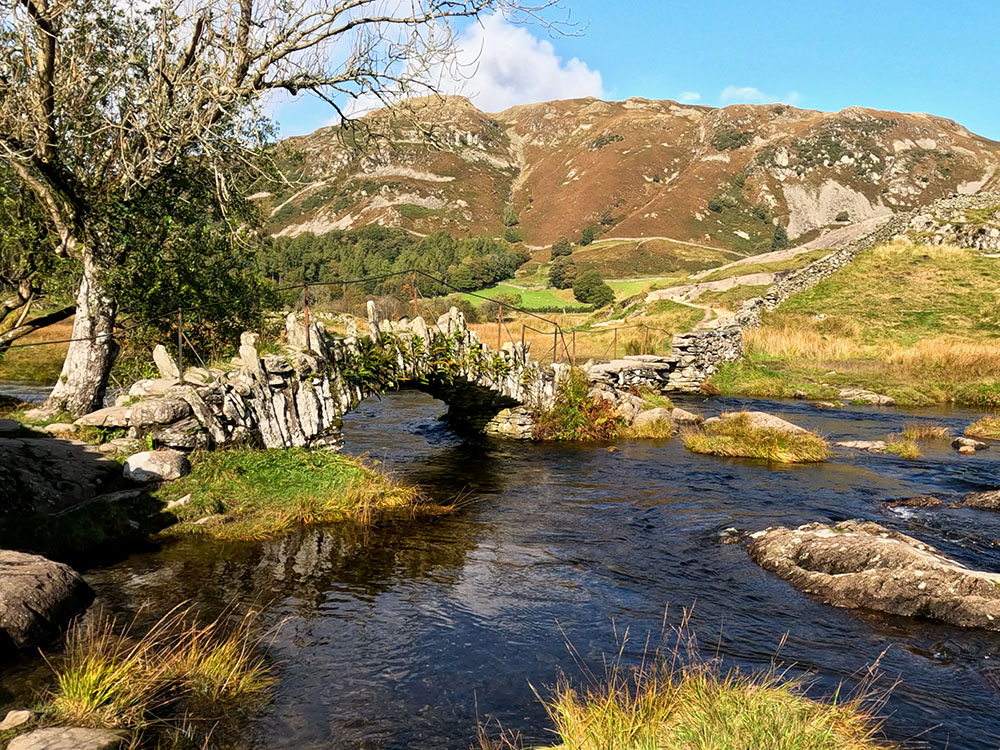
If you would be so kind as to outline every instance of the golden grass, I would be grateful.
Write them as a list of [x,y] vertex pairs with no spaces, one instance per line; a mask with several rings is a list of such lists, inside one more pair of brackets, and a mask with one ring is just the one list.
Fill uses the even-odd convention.
[[972,437],[996,440],[1000,440],[1000,416],[984,416],[968,426],[964,431],[966,435]]
[[921,451],[916,441],[909,438],[902,434],[895,434],[887,436],[886,443],[886,448],[887,452],[897,455],[902,458],[907,459],[916,459],[922,456]]
[[[564,680],[556,686],[550,698],[542,699],[557,738],[548,750],[877,750],[891,747],[879,738],[881,725],[870,713],[880,709],[885,699],[873,695],[874,677],[864,680],[857,696],[844,698],[839,690],[825,702],[806,697],[803,682],[788,678],[774,668],[754,675],[733,669],[723,672],[691,658],[684,664],[676,648],[671,655],[659,655],[635,668],[623,667],[620,653],[606,668],[604,678],[591,677],[589,685],[577,689]],[[524,746],[515,735],[494,739],[480,731],[481,750],[515,750]]]
[[622,429],[619,434],[620,437],[628,439],[667,439],[673,437],[677,432],[676,426],[672,420],[668,419],[663,419],[652,422],[648,422],[640,425],[631,425]]
[[916,442],[927,441],[939,441],[951,439],[951,432],[947,427],[927,422],[908,421],[904,426],[902,435],[905,439]]
[[205,720],[219,720],[229,711],[261,699],[274,681],[261,653],[265,636],[258,624],[257,613],[250,612],[231,627],[221,618],[204,625],[198,624],[191,606],[179,606],[163,617],[145,634],[135,638],[132,625],[122,628],[112,619],[101,618],[89,625],[72,625],[67,633],[65,654],[50,662],[56,674],[55,687],[48,693],[44,713],[58,723],[79,726],[107,727],[141,731],[156,725],[168,726],[183,720],[193,709]]
[[73,317],[34,332],[15,342],[15,347],[0,356],[0,380],[7,380],[54,384],[58,377],[69,345],[63,343],[17,348],[20,344],[62,341],[72,337]]
[[789,433],[771,429],[753,427],[744,413],[706,425],[702,431],[690,431],[684,434],[685,447],[692,452],[717,456],[754,458],[783,463],[803,463],[824,461],[830,455],[827,442],[817,435],[810,433]]

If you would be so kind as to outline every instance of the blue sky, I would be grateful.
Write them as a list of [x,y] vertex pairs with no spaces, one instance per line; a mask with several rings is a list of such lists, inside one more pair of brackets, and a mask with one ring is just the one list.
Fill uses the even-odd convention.
[[[541,27],[516,27],[494,18],[467,28],[460,38],[468,59],[478,59],[467,80],[447,84],[457,93],[468,94],[479,107],[492,112],[517,103],[589,95],[616,100],[636,96],[657,99],[685,99],[709,106],[779,101],[810,109],[837,110],[853,105],[900,111],[921,111],[949,118],[984,136],[1000,140],[1000,0],[933,2],[926,0],[883,0],[826,2],[727,0],[708,2],[629,0],[565,0],[563,6],[587,29],[579,36],[550,37]],[[283,135],[307,132],[331,122],[329,109],[316,102],[300,101],[276,108]]]

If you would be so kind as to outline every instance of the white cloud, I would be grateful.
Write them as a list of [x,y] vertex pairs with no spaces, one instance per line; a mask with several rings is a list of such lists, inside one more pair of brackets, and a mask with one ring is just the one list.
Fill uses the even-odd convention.
[[701,98],[701,94],[697,92],[684,91],[678,96],[678,101],[682,103],[693,103],[698,102]]
[[796,105],[802,98],[798,92],[791,91],[783,96],[779,96],[764,92],[754,87],[746,87],[728,86],[720,93],[719,100],[720,104],[725,105],[739,103],[753,104],[780,103]]
[[552,44],[531,34],[526,27],[508,22],[501,15],[491,15],[469,26],[457,39],[456,64],[432,71],[433,81],[444,93],[466,95],[482,111],[496,112],[518,104],[591,96],[601,98],[605,95],[600,72],[589,68],[587,64],[575,57],[565,61],[557,55]]

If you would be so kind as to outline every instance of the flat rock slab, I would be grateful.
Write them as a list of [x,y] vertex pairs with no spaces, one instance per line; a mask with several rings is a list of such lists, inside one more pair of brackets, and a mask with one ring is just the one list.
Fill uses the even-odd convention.
[[100,409],[85,415],[74,422],[77,426],[107,427],[124,428],[130,425],[131,407],[119,406],[113,406]]
[[765,569],[776,574],[804,592],[817,595],[833,606],[865,609],[906,616],[921,616],[960,626],[1000,630],[1000,574],[970,569],[949,558],[933,547],[873,522],[849,521],[834,525],[815,523],[795,528],[775,527],[753,534],[748,550],[751,558]]
[[30,647],[56,635],[69,620],[87,607],[93,599],[93,592],[80,575],[67,565],[54,562],[40,556],[0,549],[0,638],[19,648]]
[[658,422],[672,422],[672,409],[661,407],[655,408],[640,412],[636,414],[632,422],[632,426],[639,427],[654,424]]
[[966,507],[991,510],[1000,510],[1000,489],[996,490],[971,493],[965,496],[963,503]]
[[895,406],[896,402],[892,397],[860,389],[846,388],[839,391],[839,398],[852,403],[860,403],[878,406]]
[[177,479],[190,472],[190,464],[185,454],[175,450],[146,451],[135,454],[126,459],[123,470],[124,477],[137,482],[150,482],[167,481]]
[[886,454],[889,450],[886,442],[881,440],[875,441],[869,441],[857,440],[855,441],[843,441],[835,443],[835,446],[877,454]]
[[0,438],[0,513],[54,513],[100,494],[105,486],[120,477],[120,465],[102,456],[96,447],[79,441],[50,438]]
[[8,750],[112,750],[123,746],[127,738],[121,733],[106,729],[61,727],[51,727],[33,731],[14,738],[8,746]]
[[706,424],[715,422],[715,420],[725,421],[745,416],[750,427],[757,429],[767,429],[789,434],[796,434],[807,433],[805,429],[774,415],[758,411],[746,411],[742,412],[725,412],[716,418],[706,420]]

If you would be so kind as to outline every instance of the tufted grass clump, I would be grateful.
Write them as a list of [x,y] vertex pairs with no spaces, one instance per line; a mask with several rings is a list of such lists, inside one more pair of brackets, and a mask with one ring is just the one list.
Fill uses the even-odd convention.
[[191,496],[186,503],[171,510],[181,522],[164,533],[172,535],[192,533],[225,540],[245,540],[271,537],[300,526],[344,522],[367,525],[389,517],[411,517],[448,512],[450,508],[429,503],[417,488],[403,483],[354,458],[329,451],[295,448],[270,450],[238,449],[199,452],[192,455],[192,472],[157,491],[157,498],[164,502]]
[[[586,686],[575,687],[563,679],[543,701],[551,723],[555,741],[542,750],[885,750],[892,747],[881,739],[881,723],[871,715],[884,704],[884,696],[874,692],[877,675],[871,671],[851,698],[843,696],[840,691],[822,701],[806,697],[804,681],[789,678],[774,667],[758,674],[708,665],[693,657],[682,657],[675,648],[671,654],[657,654],[639,667],[629,668],[621,664],[621,653],[607,665],[603,678],[591,676]],[[494,739],[480,730],[480,750],[517,750],[525,746],[516,735]]]
[[199,624],[191,607],[181,606],[168,613],[143,635],[136,637],[133,626],[120,627],[114,619],[102,618],[85,625],[75,624],[67,631],[65,652],[49,662],[55,673],[55,684],[46,697],[44,712],[47,717],[63,725],[124,729],[134,733],[186,728],[187,718],[195,714],[206,728],[234,716],[263,700],[274,681],[263,655],[263,643],[267,636],[259,625],[257,613],[251,611],[233,625],[224,616],[205,625]]
[[922,453],[916,441],[908,437],[904,434],[889,435],[886,440],[886,451],[905,459],[916,459],[921,457]]
[[903,437],[907,440],[918,442],[927,441],[936,441],[947,440],[951,438],[951,432],[947,427],[928,422],[922,422],[912,421],[906,423],[902,433]]
[[996,440],[1000,440],[1000,415],[995,416],[984,416],[975,422],[969,425],[965,430],[965,435],[975,438],[980,438]]
[[623,418],[619,415],[613,402],[590,393],[590,384],[586,374],[576,368],[569,372],[567,379],[561,384],[552,408],[538,411],[535,416],[534,439],[542,441],[550,440],[561,441],[589,441],[612,440],[618,437],[625,426]]
[[702,431],[689,431],[684,436],[685,447],[692,452],[717,456],[754,458],[783,463],[805,463],[822,461],[830,456],[827,442],[819,436],[809,432],[791,433],[773,429],[754,427],[744,413],[732,417],[705,425]]

